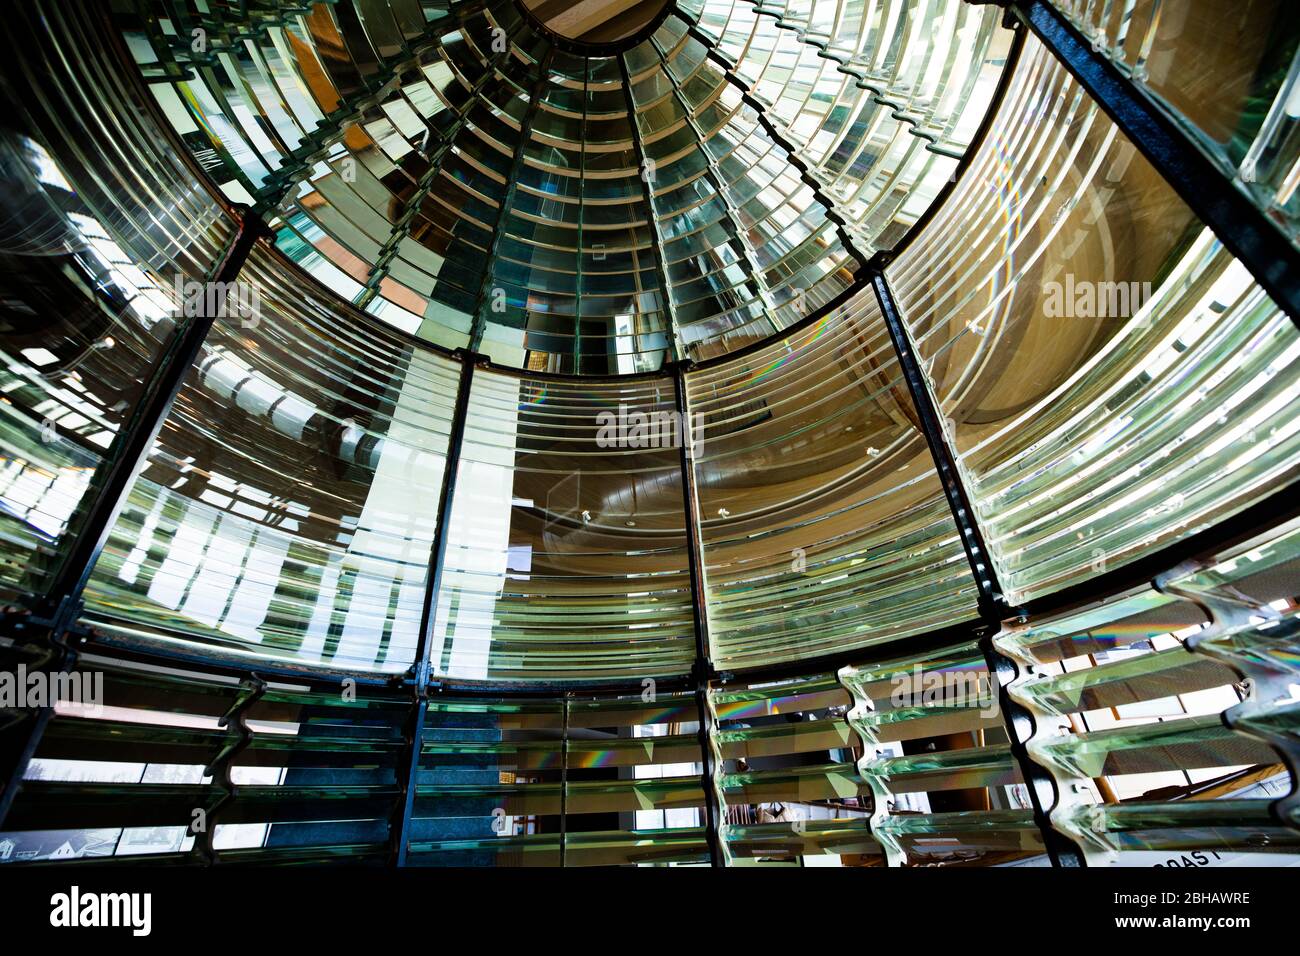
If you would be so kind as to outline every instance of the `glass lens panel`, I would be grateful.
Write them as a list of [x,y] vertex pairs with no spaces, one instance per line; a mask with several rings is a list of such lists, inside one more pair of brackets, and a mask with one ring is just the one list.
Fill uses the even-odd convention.
[[924,363],[1013,604],[1086,578],[1222,519],[1281,486],[1300,471],[1296,376],[1300,334],[1043,47],[1031,39],[994,130],[952,200],[887,272],[913,341]]
[[412,661],[418,636],[459,366],[322,302],[312,289],[286,281],[279,259],[259,247],[240,275],[257,310],[250,318],[218,320],[184,386],[94,572],[87,594],[87,615],[103,629],[148,639],[178,640],[304,662],[365,670],[404,670]]
[[855,273],[876,248],[894,243],[939,194],[989,106],[1011,40],[996,11],[952,0],[882,6],[825,2],[762,6],[729,0],[675,4],[658,27],[657,9],[628,48],[557,45],[547,23],[600,15],[550,5],[527,14],[517,4],[375,3],[352,0],[292,9],[149,1],[117,13],[117,24],[172,124],[226,195],[264,211],[287,255],[329,287],[393,327],[446,347],[469,346],[499,363],[536,371],[600,375],[651,372],[675,357],[709,358],[791,327],[855,282]]
[[[206,861],[276,863],[383,862],[388,856],[388,823],[398,791],[396,783],[410,703],[394,693],[358,685],[351,694],[284,684],[262,687],[255,701],[252,684],[204,673],[87,657],[66,679],[76,691],[94,690],[97,706],[62,703],[46,728],[0,835],[2,863],[129,856],[132,863],[201,863]],[[221,719],[235,707],[246,717],[243,721]],[[228,766],[230,786],[215,765]]]
[[1034,822],[1028,791],[1010,749],[996,691],[981,651],[973,642],[880,662],[847,667],[839,672],[840,681],[851,693],[855,704],[847,719],[862,741],[863,752],[857,767],[873,793],[872,833],[884,848],[889,865],[987,865],[1017,861],[1044,863],[1041,834]]
[[688,671],[695,653],[681,480],[680,436],[673,379],[659,378],[586,384],[478,370],[474,375],[431,651],[434,672],[466,679],[640,679]]
[[1300,31],[1293,5],[1284,0],[1135,0],[1105,4],[1090,0],[1055,0],[1058,6],[1124,71],[1142,84],[1188,128],[1223,166],[1296,240],[1300,233]]
[[1300,533],[1292,526],[1243,543],[1207,566],[1168,576],[1159,593],[1147,588],[1085,611],[1039,618],[1004,630],[995,640],[1004,652],[1027,664],[1010,692],[1033,713],[1037,734],[1028,744],[1030,754],[1057,778],[1058,804],[1051,819],[1083,848],[1091,865],[1143,866],[1176,865],[1187,852],[1213,853],[1218,864],[1294,865],[1300,858],[1300,833],[1281,824],[1292,785],[1284,756],[1274,745],[1294,739],[1300,716],[1295,696],[1300,629],[1293,584],[1300,561]]
[[231,233],[230,222],[151,125],[141,93],[128,82],[102,83],[118,69],[112,53],[94,34],[102,26],[86,11],[55,4],[17,8],[0,46],[8,66],[0,103],[6,120],[0,139],[0,395],[0,595],[43,592],[91,500],[88,488],[115,452],[115,437],[140,400],[161,353],[181,323],[180,284],[201,279],[214,267]]
[[776,682],[730,685],[710,691],[717,722],[717,738],[725,815],[724,835],[732,865],[794,865],[851,866],[882,864],[880,846],[870,834],[871,790],[856,770],[862,747],[846,719],[852,698],[832,674]]
[[658,865],[706,862],[697,706],[693,694],[651,692],[635,697],[570,697],[563,699],[440,699],[429,703],[410,846],[411,863],[438,866],[560,866]]
[[697,445],[695,459],[713,658],[724,667],[749,667],[861,647],[975,617],[975,585],[873,292],[866,291],[807,330],[747,357],[691,374],[687,379]]
[[1012,40],[1012,32],[1000,26],[1001,12],[990,7],[936,0],[902,3],[857,3],[844,0],[778,0],[759,4],[746,0],[702,0],[698,31],[715,40],[719,54],[734,65],[733,71],[763,105],[849,225],[858,248],[866,254],[893,247],[949,179],[990,104]]

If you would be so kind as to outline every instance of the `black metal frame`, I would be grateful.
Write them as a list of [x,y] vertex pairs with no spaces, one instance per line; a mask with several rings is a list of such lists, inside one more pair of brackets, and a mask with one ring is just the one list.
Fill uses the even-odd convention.
[[1031,714],[1009,696],[1008,686],[1019,673],[1016,664],[998,651],[992,642],[1004,619],[1011,616],[997,573],[961,475],[957,457],[946,434],[935,401],[911,343],[907,329],[881,266],[877,266],[872,282],[892,344],[914,404],[919,423],[932,456],[961,541],[979,591],[979,606],[984,625],[977,639],[991,679],[996,684],[1000,712],[1013,756],[1030,795],[1033,817],[1053,866],[1084,867],[1084,856],[1076,845],[1052,826],[1049,815],[1058,800],[1057,787],[1049,772],[1030,758],[1025,744],[1034,734],[1035,723]]
[[697,510],[693,444],[687,396],[686,373],[690,366],[689,360],[677,363],[675,370],[675,402],[680,440],[679,457],[682,480],[683,511],[692,597],[692,615],[696,645],[696,657],[692,673],[698,716],[698,735],[701,752],[701,780],[704,794],[706,834],[711,865],[715,868],[725,866],[726,854],[722,843],[721,822],[725,817],[715,780],[716,772],[711,741],[714,729],[709,694],[710,683],[715,674],[711,658],[703,552]]
[[[823,316],[872,283],[980,593],[980,620],[926,632],[887,645],[775,666],[718,673],[711,662],[704,576],[686,393],[687,372],[766,347],[766,341],[700,364],[680,360],[671,370],[682,423],[681,466],[697,657],[690,676],[666,677],[656,686],[693,691],[699,708],[701,760],[710,861],[722,866],[721,809],[714,777],[708,694],[711,684],[791,676],[977,637],[990,671],[999,680],[999,697],[1014,755],[1029,785],[1035,819],[1054,865],[1082,865],[1077,846],[1053,829],[1045,811],[1055,800],[1055,785],[1024,750],[1033,719],[1006,694],[1016,666],[993,647],[992,636],[1007,616],[1053,613],[1113,596],[1189,559],[1202,559],[1300,515],[1300,488],[1292,485],[1210,527],[1124,565],[1016,608],[1008,607],[953,452],[883,270],[895,253],[916,237],[966,169],[994,123],[1029,27],[1292,319],[1300,325],[1300,252],[1167,111],[1088,42],[1075,26],[1047,0],[1002,1],[1017,35],[991,106],[953,179],[891,253],[878,253],[846,291],[805,322]],[[125,659],[186,664],[242,678],[253,694],[266,676],[323,687],[343,680],[410,691],[413,697],[400,800],[390,822],[390,863],[401,866],[405,860],[428,695],[565,696],[576,692],[640,693],[640,685],[620,681],[578,684],[564,681],[499,684],[431,679],[428,656],[474,369],[493,366],[485,355],[459,350],[451,355],[462,366],[415,660],[410,672],[393,680],[206,653],[139,646],[79,624],[80,595],[140,469],[213,323],[210,315],[191,320],[174,336],[88,494],[89,504],[46,591],[26,613],[6,615],[5,622],[49,641],[47,665],[57,670],[75,665],[78,650],[101,650]],[[235,209],[238,229],[210,280],[235,282],[256,240],[268,234],[257,212]],[[0,794],[1,826],[52,712],[34,713],[15,759],[3,768],[5,788]],[[689,30],[764,121],[763,110],[708,39],[692,24]],[[764,129],[790,152],[803,180],[820,194],[819,185],[769,120]],[[849,253],[857,254],[830,202],[826,202]],[[574,377],[502,369],[513,374],[568,379]],[[664,372],[617,378],[664,377]]]

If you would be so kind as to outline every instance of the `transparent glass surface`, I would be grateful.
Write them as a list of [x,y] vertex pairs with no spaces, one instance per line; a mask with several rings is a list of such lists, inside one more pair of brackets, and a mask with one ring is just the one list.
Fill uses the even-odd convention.
[[1283,0],[1125,0],[1108,4],[1095,0],[1056,0],[1056,4],[1096,46],[1170,111],[1217,161],[1295,241],[1300,235],[1300,123],[1300,25],[1292,5]]
[[45,590],[89,503],[91,482],[116,452],[115,437],[138,403],[165,345],[182,322],[177,286],[186,280],[201,280],[214,266],[233,230],[215,200],[189,175],[181,160],[141,115],[140,91],[127,82],[101,83],[118,65],[96,37],[95,17],[56,3],[32,3],[15,10],[0,47],[7,64],[7,81],[0,93],[5,121],[0,137],[0,404],[0,593],[8,599]]
[[1085,837],[1104,832],[1108,843],[1123,851],[1245,850],[1254,853],[1276,850],[1293,854],[1300,845],[1300,832],[1279,824],[1270,812],[1268,799],[1251,800],[1221,800],[1186,802],[1138,802],[1106,806],[1093,805],[1079,808],[1061,818],[1062,826]]
[[[511,0],[465,6],[434,0],[388,3],[359,0],[290,8],[143,0],[115,11],[116,25],[170,123],[225,195],[264,210],[287,256],[339,294],[396,328],[447,347],[470,346],[503,364],[539,371],[605,375],[652,371],[677,356],[704,359],[790,327],[853,283],[855,271],[879,244],[892,244],[935,198],[987,110],[1011,39],[995,13],[953,0],[863,8],[834,0],[779,9],[729,2],[677,3],[653,34],[625,49],[553,46],[550,20],[571,32],[601,11],[550,6],[526,14]],[[815,42],[828,23],[838,23],[832,60],[820,57]]]
[[925,366],[1012,604],[1076,583],[1227,517],[1292,480],[1300,463],[1295,358],[1300,357],[1300,334],[1048,53],[1031,38],[994,129],[952,198],[887,273],[915,346]]
[[590,383],[523,377],[479,369],[474,375],[431,651],[433,672],[465,679],[640,679],[687,672],[696,656],[681,480],[681,435],[672,378]]
[[403,670],[412,663],[419,631],[459,366],[320,300],[312,289],[286,279],[270,252],[256,249],[240,276],[257,295],[258,314],[221,320],[214,325],[94,570],[86,595],[87,618],[101,628],[143,640],[173,640],[320,665],[367,670]]
[[1294,739],[1300,718],[1294,696],[1299,626],[1294,599],[1294,574],[1300,554],[1295,528],[1283,528],[1241,543],[1215,559],[1167,576],[1159,593],[1146,588],[1086,610],[1049,617],[1006,630],[995,639],[1001,650],[1031,665],[1009,690],[1033,714],[1038,731],[1028,745],[1031,756],[1052,771],[1060,798],[1051,816],[1056,827],[1074,839],[1095,865],[1148,865],[1162,853],[1198,850],[1235,856],[1271,851],[1295,852],[1295,836],[1280,825],[1275,803],[1291,793],[1292,779],[1275,743]]
[[753,666],[861,647],[975,617],[975,585],[873,293],[868,290],[808,329],[748,356],[691,374],[686,381],[696,444],[694,456],[713,656],[721,665]]
[[846,716],[864,746],[857,768],[873,795],[872,831],[891,866],[990,864],[1033,860],[1042,854],[1042,840],[1032,818],[1028,793],[1009,747],[998,699],[981,651],[975,643],[964,643],[876,662],[844,667],[837,677],[852,696],[853,706]]
[[418,786],[408,849],[416,865],[559,866],[565,719],[562,700],[500,700],[486,699],[429,702],[417,777]]
[[940,814],[905,814],[891,816],[875,824],[875,832],[882,843],[902,858],[919,865],[975,865],[1043,858],[1044,845],[1030,809],[1017,810],[957,811]]
[[923,2],[854,3],[843,0],[753,2],[749,0],[701,0],[698,30],[716,41],[718,51],[782,130],[849,226],[857,247],[866,253],[893,247],[947,183],[984,117],[1006,60],[1013,33],[1001,27],[1001,13],[985,6],[930,0]]
[[718,771],[724,803],[725,823],[723,830],[731,865],[879,865],[881,852],[870,832],[871,792],[857,772],[856,761],[861,749],[845,718],[851,698],[831,674],[775,682],[740,684],[712,689],[710,695],[717,722],[715,737],[721,762]]
[[[3,862],[66,861],[117,856],[123,862],[170,863],[235,862],[282,863],[381,862],[387,858],[389,818],[399,794],[397,783],[409,702],[367,687],[349,696],[294,685],[265,686],[255,701],[252,686],[207,674],[92,658],[70,676],[99,693],[97,708],[61,702],[42,737],[5,824]],[[242,723],[221,720],[234,707],[244,715]]]
[[418,789],[409,847],[412,864],[436,866],[556,866],[657,865],[708,861],[703,827],[698,715],[693,694],[646,694],[636,697],[495,700],[486,698],[430,702],[418,774]]

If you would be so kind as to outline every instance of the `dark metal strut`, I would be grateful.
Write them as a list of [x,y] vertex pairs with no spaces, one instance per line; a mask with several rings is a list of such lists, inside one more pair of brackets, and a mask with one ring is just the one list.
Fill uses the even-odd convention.
[[1024,743],[1033,736],[1035,726],[1032,715],[1009,696],[1008,686],[1018,673],[1017,665],[998,651],[992,641],[1004,618],[1012,616],[958,467],[956,456],[942,425],[941,418],[884,273],[878,268],[872,276],[872,282],[886,325],[961,540],[979,591],[979,607],[984,624],[978,642],[990,675],[997,688],[1000,709],[1013,756],[1029,791],[1034,818],[1053,866],[1084,866],[1084,857],[1074,843],[1053,828],[1048,814],[1057,802],[1056,784],[1048,771],[1031,759]]
[[696,656],[693,672],[698,719],[698,738],[701,754],[701,781],[704,793],[706,834],[711,867],[726,866],[720,823],[724,816],[715,779],[716,768],[712,743],[715,729],[708,697],[710,682],[714,674],[711,658],[706,601],[707,597],[695,484],[693,437],[689,416],[685,374],[691,362],[683,361],[675,365],[675,405],[678,418],[685,532],[692,597],[692,613],[696,645]]
[[460,351],[461,368],[439,499],[438,520],[431,549],[419,631],[413,665],[408,673],[413,697],[412,708],[404,733],[407,748],[397,774],[401,792],[390,822],[390,862],[395,866],[405,866],[409,844],[409,835],[418,785],[418,778],[430,688],[430,650],[443,571],[474,373],[480,355]]

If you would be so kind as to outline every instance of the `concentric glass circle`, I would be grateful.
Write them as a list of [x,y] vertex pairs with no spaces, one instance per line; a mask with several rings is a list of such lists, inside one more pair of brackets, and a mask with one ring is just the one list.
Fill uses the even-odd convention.
[[554,0],[516,0],[517,5],[527,18],[558,45],[585,52],[606,54],[639,42],[651,34],[675,4],[670,0]]

